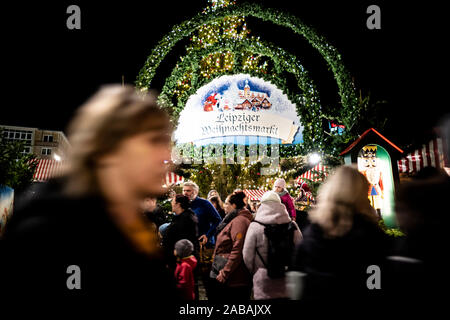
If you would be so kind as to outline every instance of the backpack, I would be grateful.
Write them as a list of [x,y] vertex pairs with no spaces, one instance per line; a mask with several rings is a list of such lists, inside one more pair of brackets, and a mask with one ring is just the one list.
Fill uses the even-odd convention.
[[294,232],[296,229],[295,224],[291,222],[283,224],[264,224],[255,220],[253,221],[264,226],[264,233],[268,240],[268,258],[265,262],[258,250],[256,249],[258,255],[268,272],[268,276],[271,278],[280,278],[284,277],[288,266],[291,264],[294,247]]

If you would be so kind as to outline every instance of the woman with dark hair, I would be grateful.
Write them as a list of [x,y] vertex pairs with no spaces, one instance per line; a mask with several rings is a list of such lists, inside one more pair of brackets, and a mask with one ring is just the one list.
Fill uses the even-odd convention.
[[211,272],[210,277],[214,279],[212,292],[210,300],[217,301],[230,300],[245,301],[250,299],[252,278],[244,263],[242,254],[245,236],[248,228],[253,218],[252,214],[246,209],[244,200],[245,196],[244,192],[236,192],[226,198],[224,209],[225,209],[226,216],[216,229],[217,235],[217,239],[214,254],[214,259]]
[[219,196],[214,196],[208,199],[212,204],[215,208],[221,217],[223,219],[225,216],[225,212],[223,208],[223,203]]
[[171,223],[163,234],[162,245],[165,251],[169,265],[173,265],[175,261],[173,258],[173,252],[176,242],[182,239],[186,239],[190,241],[194,244],[195,251],[198,251],[197,228],[197,218],[194,213],[190,208],[190,201],[188,197],[178,193],[172,200],[172,209],[174,213],[174,216]]

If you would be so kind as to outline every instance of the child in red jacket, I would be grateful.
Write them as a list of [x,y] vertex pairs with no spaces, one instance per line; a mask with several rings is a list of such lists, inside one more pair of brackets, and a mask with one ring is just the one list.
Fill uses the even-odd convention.
[[177,264],[175,272],[175,277],[178,294],[181,300],[195,300],[195,293],[194,270],[197,264],[197,260],[192,254],[194,247],[191,241],[183,239],[176,242],[175,246],[174,253],[177,258]]

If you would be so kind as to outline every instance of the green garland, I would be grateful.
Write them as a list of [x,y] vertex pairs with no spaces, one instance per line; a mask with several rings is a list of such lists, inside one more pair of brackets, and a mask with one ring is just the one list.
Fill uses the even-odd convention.
[[[300,89],[305,93],[311,96],[313,101],[319,103],[319,97],[314,85],[307,72],[296,58],[282,49],[265,42],[248,39],[236,41],[236,40],[223,41],[210,46],[204,49],[194,50],[182,58],[182,61],[173,69],[172,73],[166,80],[161,93],[171,96],[176,88],[178,80],[185,74],[189,72],[192,76],[191,86],[195,88],[194,92],[200,87],[198,84],[198,61],[202,58],[213,53],[231,51],[235,54],[235,61],[233,66],[235,69],[242,68],[238,71],[245,73],[250,70],[243,70],[239,60],[239,53],[247,51],[268,57],[275,63],[275,75],[279,76],[284,71],[294,74],[299,83]],[[185,102],[190,95],[186,95],[179,99],[183,102],[176,107],[175,113],[180,112],[183,107]],[[280,88],[285,92],[290,89],[286,86]],[[209,82],[212,78],[204,79],[202,83]],[[271,75],[274,80],[278,78]],[[268,75],[265,73],[259,73],[257,74]]]
[[281,26],[288,27],[296,33],[303,36],[324,58],[333,73],[338,86],[342,105],[341,116],[338,120],[350,128],[356,117],[353,110],[357,103],[357,98],[351,78],[344,65],[341,57],[337,50],[326,41],[324,37],[318,35],[314,29],[302,23],[300,19],[288,13],[281,12],[274,9],[264,8],[257,4],[247,4],[229,6],[218,9],[208,9],[190,19],[174,27],[171,32],[164,37],[153,50],[139,74],[136,84],[137,87],[144,91],[149,89],[152,80],[159,65],[177,42],[193,33],[199,26],[230,16],[252,16]]
[[[176,120],[190,96],[207,83],[225,74],[246,73],[259,77],[274,84],[286,94],[290,100],[296,102],[297,111],[302,120],[302,125],[304,126],[303,135],[304,142],[300,151],[307,152],[317,148],[322,149],[323,132],[320,119],[321,109],[318,95],[314,85],[307,72],[297,59],[292,55],[280,48],[275,47],[268,43],[248,39],[237,41],[224,41],[200,50],[192,50],[188,55],[184,56],[182,62],[173,69],[172,73],[166,80],[159,98],[160,105],[168,109],[168,110]],[[221,51],[231,51],[235,53],[235,61],[232,72],[223,72],[213,74],[211,78],[202,78],[198,80],[196,72],[192,72],[194,81],[192,81],[191,86],[184,94],[177,99],[177,106],[173,105],[171,97],[177,85],[177,81],[185,74],[190,71],[198,71],[198,62],[202,57]],[[247,70],[247,71],[242,70],[242,66],[238,61],[238,52],[243,52],[244,50],[270,57],[274,62],[277,73],[269,74]],[[291,73],[297,78],[298,86],[302,91],[303,95],[292,92],[288,87],[281,74],[283,71]]]

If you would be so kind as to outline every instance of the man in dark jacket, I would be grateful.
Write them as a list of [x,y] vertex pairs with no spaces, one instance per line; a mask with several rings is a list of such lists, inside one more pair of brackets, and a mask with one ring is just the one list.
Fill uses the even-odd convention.
[[215,242],[214,236],[216,228],[222,220],[219,214],[212,204],[205,199],[198,197],[199,188],[196,183],[190,182],[186,182],[183,186],[183,195],[187,196],[191,201],[190,207],[196,215],[198,219],[198,231],[200,238],[199,237],[200,243],[210,245],[212,248]]
[[172,209],[174,213],[173,219],[166,231],[162,240],[162,244],[165,250],[168,261],[171,266],[174,262],[173,256],[173,252],[176,242],[182,239],[186,239],[192,242],[198,251],[197,228],[197,219],[194,212],[189,208],[190,204],[189,198],[183,195],[176,195],[172,200]]

